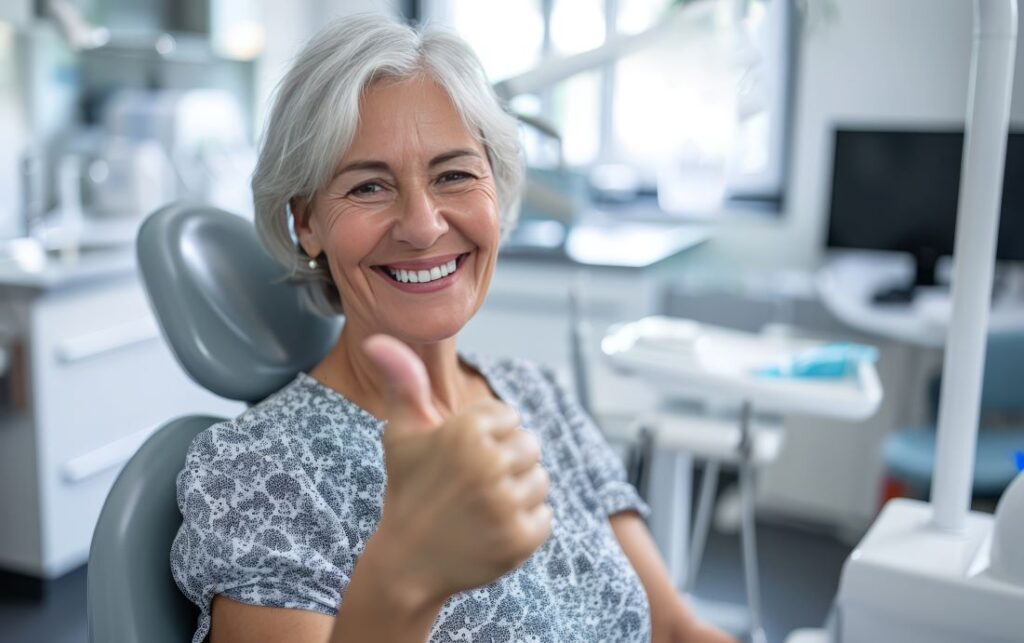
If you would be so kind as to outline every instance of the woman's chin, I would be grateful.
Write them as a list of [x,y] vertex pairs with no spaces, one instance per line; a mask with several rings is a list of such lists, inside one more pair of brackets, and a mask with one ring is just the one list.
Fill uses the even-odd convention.
[[392,334],[409,345],[419,345],[436,343],[451,339],[457,335],[465,325],[468,319],[458,319],[427,321],[421,323],[396,325],[389,334]]

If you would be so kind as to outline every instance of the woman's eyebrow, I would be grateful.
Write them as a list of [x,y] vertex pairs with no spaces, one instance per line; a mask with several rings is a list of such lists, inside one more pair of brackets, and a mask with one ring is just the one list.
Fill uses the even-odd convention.
[[456,149],[438,155],[431,159],[427,167],[433,167],[442,164],[451,160],[465,156],[469,156],[482,160],[479,154],[475,151],[471,149]]
[[[335,172],[334,176],[337,177],[347,172],[361,170],[378,170],[391,173],[392,171],[390,167],[386,162],[377,160],[357,160],[344,165]],[[475,151],[471,149],[457,149],[442,153],[432,158],[429,162],[428,167],[433,167],[464,156],[468,156],[482,160],[479,154]]]
[[390,173],[391,169],[389,165],[383,161],[367,160],[358,160],[349,163],[340,168],[336,171],[334,176],[336,177],[347,172],[359,170],[382,170]]

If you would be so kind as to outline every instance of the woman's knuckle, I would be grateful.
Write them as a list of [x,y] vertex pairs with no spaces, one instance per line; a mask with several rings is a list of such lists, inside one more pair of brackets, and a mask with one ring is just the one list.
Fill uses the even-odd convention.
[[550,489],[551,481],[551,476],[545,468],[537,466],[538,486],[544,490],[545,496]]

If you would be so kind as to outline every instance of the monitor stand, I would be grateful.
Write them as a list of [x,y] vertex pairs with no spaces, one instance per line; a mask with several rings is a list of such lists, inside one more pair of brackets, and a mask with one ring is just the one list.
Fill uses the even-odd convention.
[[912,283],[900,283],[880,288],[872,297],[873,304],[882,305],[908,306],[913,303],[917,289],[921,287],[932,287],[938,285],[935,276],[937,263],[941,253],[931,248],[918,248],[913,252],[915,272]]

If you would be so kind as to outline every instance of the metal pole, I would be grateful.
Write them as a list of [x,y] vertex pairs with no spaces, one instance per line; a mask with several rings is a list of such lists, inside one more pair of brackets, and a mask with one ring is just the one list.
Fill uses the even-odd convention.
[[740,492],[742,507],[742,523],[741,534],[746,591],[750,613],[750,643],[764,643],[766,638],[761,619],[761,604],[755,532],[755,465],[754,438],[751,425],[752,406],[748,400],[742,404],[740,423],[741,433],[739,474]]
[[717,485],[720,469],[720,463],[716,460],[705,460],[699,498],[692,539],[690,555],[683,591],[688,594],[693,592],[699,572],[710,528],[711,519],[717,489]]
[[959,532],[963,530],[970,502],[979,417],[980,397],[991,293],[1016,47],[1017,17],[1017,0],[975,0],[975,25],[960,194],[956,231],[952,296],[952,317],[947,338],[940,403],[935,467],[932,490],[933,524],[942,531]]

